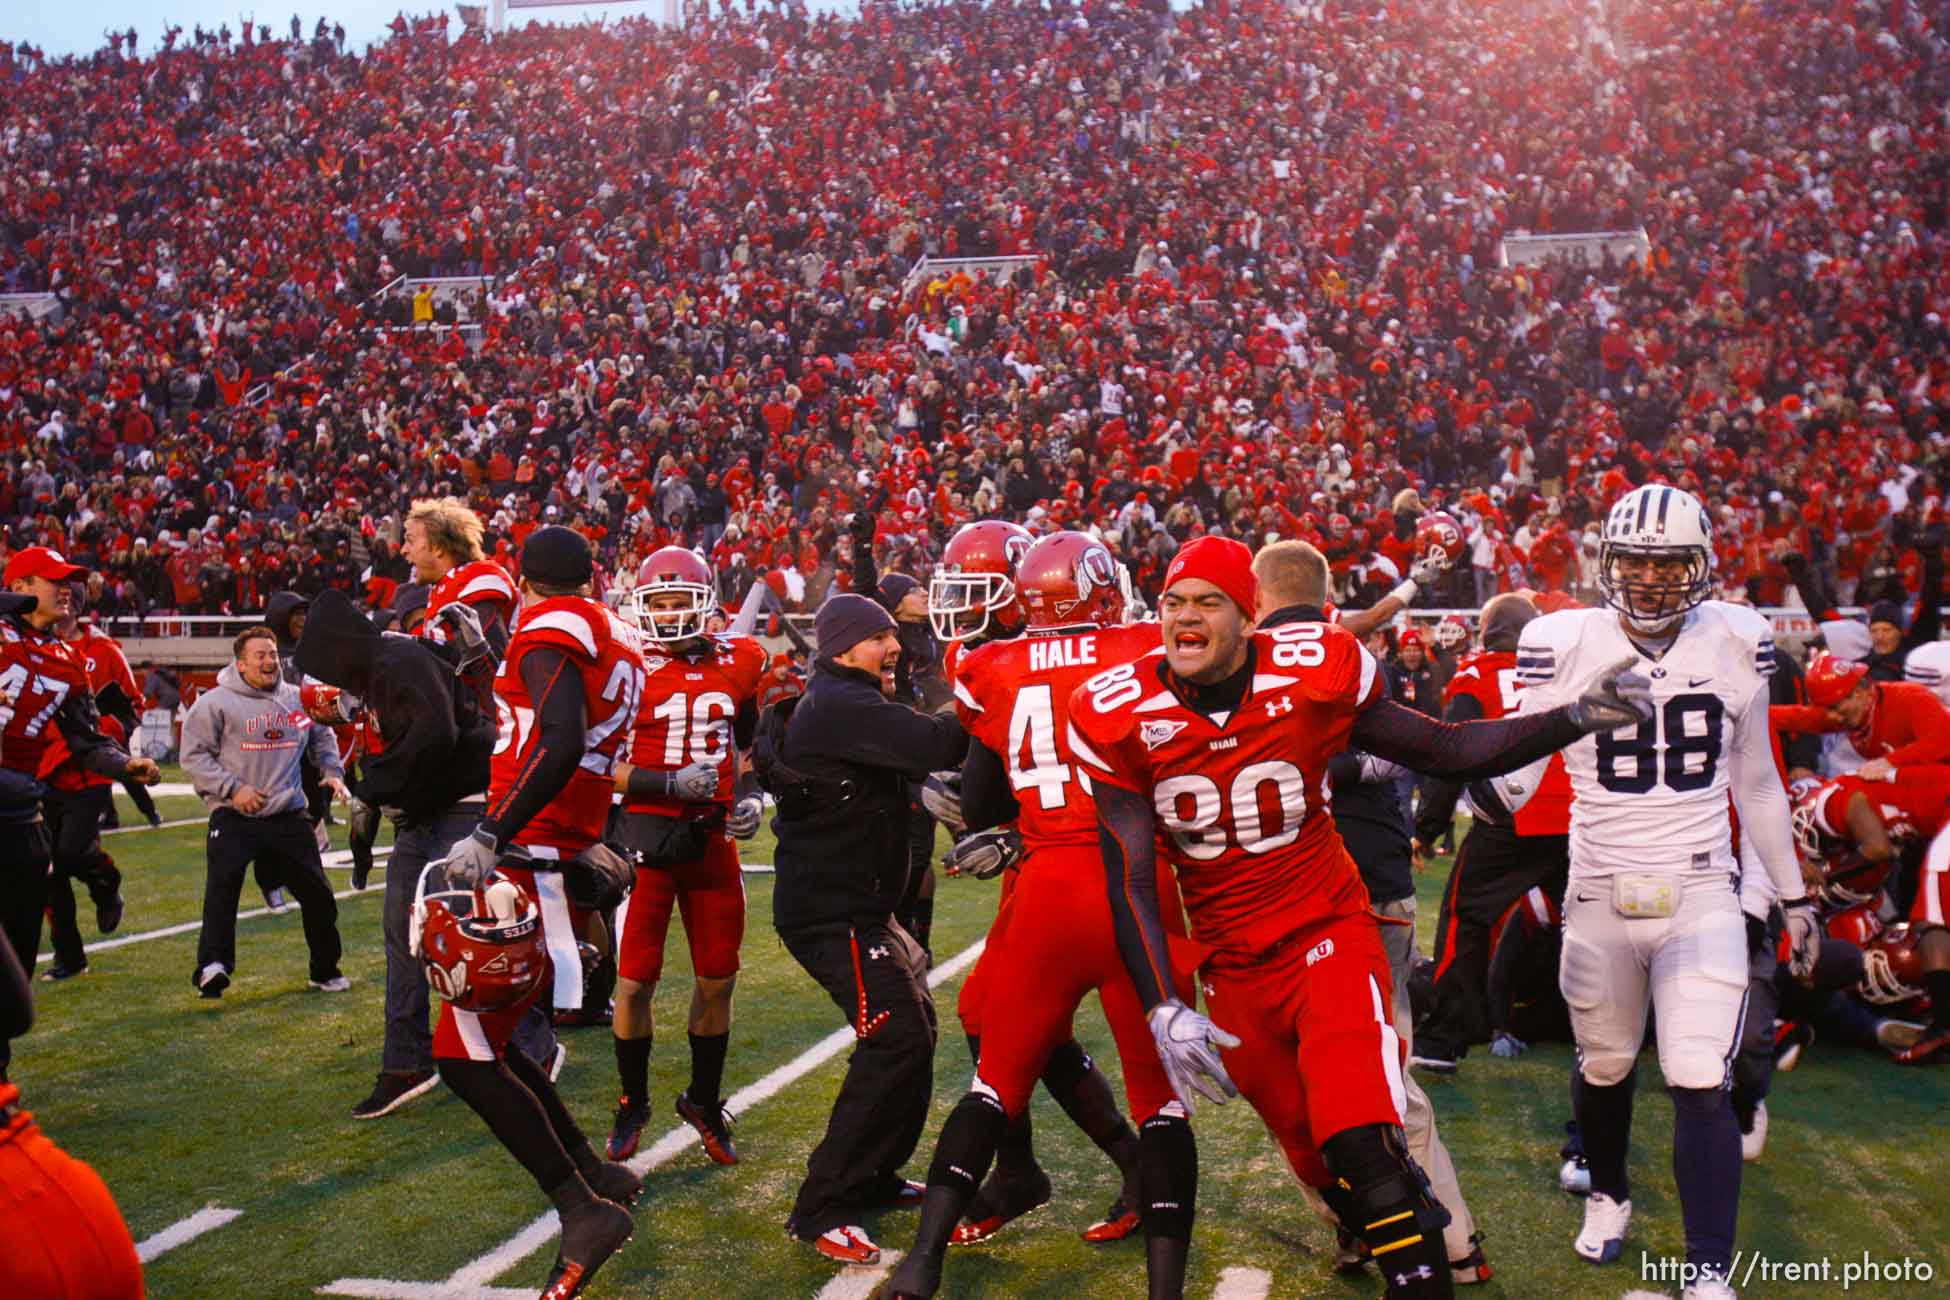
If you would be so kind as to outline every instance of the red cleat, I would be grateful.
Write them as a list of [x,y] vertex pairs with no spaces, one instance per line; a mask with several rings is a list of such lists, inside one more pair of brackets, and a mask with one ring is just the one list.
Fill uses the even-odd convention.
[[811,1241],[814,1249],[824,1256],[845,1265],[871,1265],[880,1261],[881,1249],[869,1239],[863,1228],[852,1224],[829,1230]]
[[963,1246],[977,1244],[993,1237],[1010,1223],[1048,1203],[1052,1189],[1048,1175],[1037,1166],[1028,1171],[1005,1177],[998,1173],[990,1175],[968,1208],[968,1212],[951,1235],[950,1244]]
[[686,1093],[680,1093],[675,1100],[675,1114],[699,1133],[704,1151],[711,1160],[720,1165],[731,1166],[740,1162],[731,1134],[732,1118],[721,1103],[707,1108],[692,1101]]
[[[1894,1061],[1905,1064],[1921,1064],[1939,1058],[1950,1046],[1950,1028],[1933,1026],[1919,1037],[1912,1046],[1893,1054]],[[1950,1057],[1942,1057],[1947,1061]]]
[[1100,1244],[1120,1241],[1137,1231],[1140,1226],[1139,1215],[1124,1198],[1120,1197],[1117,1201],[1113,1202],[1102,1219],[1086,1228],[1080,1234],[1084,1241],[1095,1244]]

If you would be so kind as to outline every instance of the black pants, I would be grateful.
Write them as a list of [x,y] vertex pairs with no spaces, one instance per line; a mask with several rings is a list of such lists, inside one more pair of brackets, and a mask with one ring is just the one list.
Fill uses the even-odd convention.
[[310,956],[310,979],[321,982],[340,975],[341,942],[336,926],[337,906],[322,866],[311,824],[303,812],[293,811],[269,817],[248,817],[226,807],[213,812],[206,838],[207,877],[195,972],[214,962],[233,974],[236,970],[235,937],[238,904],[247,868],[258,858],[272,859],[301,909],[303,926]]
[[[27,975],[32,979],[46,902],[51,859],[51,841],[45,824],[38,819],[30,824],[0,824],[0,925]],[[0,1078],[4,1078],[11,1051],[8,1041],[0,1037]]]
[[1456,857],[1438,916],[1431,1010],[1415,1031],[1418,1054],[1460,1055],[1471,1044],[1490,1041],[1487,990],[1492,931],[1504,911],[1533,887],[1541,886],[1561,901],[1568,876],[1568,836],[1520,836],[1510,829],[1477,823],[1467,834]]
[[786,1228],[805,1240],[837,1226],[859,1223],[862,1211],[888,1202],[900,1186],[900,1172],[918,1145],[931,1104],[932,1060],[938,1034],[936,1012],[926,981],[926,958],[919,945],[890,917],[853,927],[825,926],[780,933],[791,955],[820,983],[858,1035],[862,1030],[820,1143],[813,1151]]
[[53,869],[49,887],[50,936],[56,965],[71,970],[85,969],[87,961],[79,924],[73,882],[80,881],[97,907],[113,902],[119,895],[121,873],[102,846],[99,830],[106,812],[112,808],[112,786],[92,786],[78,791],[50,794],[44,805],[52,842]]

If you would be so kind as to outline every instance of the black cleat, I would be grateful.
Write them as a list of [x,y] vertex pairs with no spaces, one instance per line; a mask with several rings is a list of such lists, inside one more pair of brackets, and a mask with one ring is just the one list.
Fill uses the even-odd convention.
[[693,1102],[685,1091],[677,1096],[674,1107],[676,1115],[699,1133],[703,1148],[710,1159],[720,1165],[737,1165],[739,1159],[731,1133],[732,1117],[725,1109],[722,1102],[707,1106]]
[[624,1164],[613,1162],[603,1162],[594,1176],[587,1180],[592,1190],[597,1196],[624,1206],[634,1206],[643,1191],[643,1180]]
[[193,985],[204,999],[220,999],[231,982],[229,974],[220,964],[214,962],[208,964],[193,976]]
[[641,1133],[648,1119],[648,1102],[634,1102],[627,1096],[620,1099],[610,1135],[605,1146],[606,1156],[613,1161],[623,1161],[634,1155],[639,1145]]
[[375,1119],[392,1113],[433,1089],[440,1082],[435,1070],[402,1073],[384,1072],[379,1074],[373,1090],[369,1096],[352,1108],[351,1117],[361,1120]]
[[78,967],[68,967],[58,963],[54,963],[38,977],[43,982],[57,982],[89,973],[89,969],[85,964]]
[[124,903],[119,891],[107,900],[97,903],[97,920],[99,932],[104,935],[111,934],[119,927],[124,914]]
[[628,1210],[613,1202],[599,1198],[563,1217],[561,1247],[540,1300],[567,1300],[580,1295],[604,1262],[631,1239],[634,1231],[634,1219]]

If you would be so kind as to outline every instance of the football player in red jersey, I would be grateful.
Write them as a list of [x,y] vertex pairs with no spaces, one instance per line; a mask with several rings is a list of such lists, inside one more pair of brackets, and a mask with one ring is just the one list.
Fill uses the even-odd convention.
[[[86,572],[49,548],[35,546],[19,550],[7,561],[2,578],[8,594],[0,597],[0,774],[0,813],[0,922],[25,971],[35,966],[53,847],[41,810],[42,781],[66,754],[83,770],[153,786],[161,775],[152,759],[133,758],[100,731],[97,710],[81,662],[52,630],[73,608],[73,582]],[[5,1079],[10,1049],[0,1040],[0,1082]]]
[[[1487,994],[1492,929],[1510,905],[1536,886],[1561,905],[1569,869],[1570,784],[1561,761],[1549,764],[1542,788],[1516,813],[1513,826],[1474,820],[1452,865],[1437,922],[1432,1008],[1417,1029],[1411,1065],[1434,1074],[1454,1074],[1470,1045],[1492,1040]],[[1539,614],[1530,600],[1515,592],[1494,596],[1480,613],[1484,649],[1460,662],[1445,691],[1444,719],[1454,723],[1515,713],[1519,687],[1516,652],[1520,630]],[[1462,786],[1440,781],[1427,785],[1415,828],[1418,846],[1431,846],[1449,829]]]
[[1900,1063],[1922,1063],[1950,1050],[1950,929],[1945,928],[1950,915],[1950,765],[1916,765],[1897,768],[1889,780],[1866,780],[1855,774],[1827,783],[1810,802],[1815,831],[1853,843],[1861,857],[1871,864],[1892,863],[1904,846],[1927,841],[1908,920],[1917,933],[1916,948],[1922,974],[1922,987],[1932,1000],[1931,1022],[1914,1044],[1894,1054]]
[[447,604],[460,603],[473,608],[496,656],[507,642],[518,599],[514,584],[504,567],[486,558],[482,547],[483,527],[479,517],[458,498],[423,499],[414,503],[403,526],[401,554],[413,567],[414,581],[429,585],[426,609],[418,634],[443,642],[449,637],[448,626],[438,617]]
[[[122,920],[121,875],[112,857],[104,850],[99,832],[113,811],[113,778],[81,768],[63,755],[48,780],[50,788],[47,810],[55,842],[55,866],[50,882],[49,924],[54,959],[42,980],[61,980],[87,971],[88,962],[77,920],[73,881],[81,880],[95,904],[98,929],[105,935],[114,932]],[[95,696],[103,734],[126,748],[145,700],[117,641],[76,617],[85,591],[75,583],[74,609],[53,629],[80,661],[91,693]]]
[[[1151,1117],[1139,1143],[1152,1300],[1181,1296],[1196,1193],[1196,1149],[1187,1117],[1195,1090],[1216,1101],[1242,1091],[1275,1135],[1296,1175],[1316,1189],[1367,1244],[1393,1298],[1452,1295],[1453,1283],[1440,1232],[1446,1219],[1403,1145],[1400,1045],[1390,1022],[1390,972],[1366,892],[1328,814],[1327,760],[1349,746],[1430,775],[1470,780],[1516,769],[1589,733],[1643,720],[1646,683],[1614,665],[1578,700],[1547,713],[1463,724],[1445,724],[1388,700],[1376,660],[1350,635],[1329,623],[1303,623],[1255,634],[1249,621],[1258,599],[1249,550],[1236,541],[1208,536],[1182,546],[1164,576],[1161,649],[1087,679],[1070,700],[1070,750],[1094,782],[1111,907],[1119,944],[1180,1106]],[[1161,839],[1173,865],[1202,967],[1210,1020],[1174,995],[1155,859]]]
[[597,1156],[542,1069],[510,1038],[529,1006],[553,985],[555,1005],[577,1007],[583,982],[575,926],[559,865],[597,844],[605,828],[616,762],[634,718],[644,676],[636,631],[587,595],[594,571],[590,544],[574,530],[549,525],[531,534],[521,550],[521,612],[494,687],[501,730],[491,762],[487,812],[479,827],[442,860],[452,885],[475,888],[496,869],[538,907],[553,972],[512,1005],[492,1011],[470,1011],[444,1000],[433,1040],[441,1080],[476,1111],[554,1203],[562,1221],[562,1245],[543,1300],[562,1300],[580,1293],[597,1268],[630,1237],[634,1222],[623,1205],[641,1190],[636,1175]]
[[1846,732],[1855,750],[1868,760],[1858,773],[1868,780],[1884,780],[1905,765],[1950,763],[1950,711],[1928,686],[1911,682],[1880,682],[1869,677],[1866,664],[1841,659],[1825,651],[1816,651],[1808,666],[1805,683],[1809,705],[1774,705],[1769,712],[1769,722],[1776,731],[1825,733]]
[[706,634],[707,619],[718,609],[711,570],[697,553],[674,545],[659,550],[643,561],[628,605],[646,643],[645,682],[632,726],[627,762],[617,764],[614,788],[625,796],[618,839],[636,858],[636,884],[620,910],[613,1042],[623,1090],[606,1150],[612,1160],[633,1155],[648,1117],[648,1065],[652,1047],[652,999],[661,971],[673,905],[681,909],[695,977],[688,1029],[692,1068],[690,1086],[674,1100],[678,1116],[698,1131],[708,1157],[722,1165],[739,1162],[720,1095],[747,900],[735,840],[757,833],[763,804],[754,783],[738,794],[738,753],[750,748],[767,662],[766,651],[752,638]]
[[[1034,1163],[984,1187],[983,1181],[1011,1126],[1021,1122],[1038,1078],[1127,1174],[1127,1190],[1091,1240],[1127,1235],[1138,1144],[1112,1099],[1074,1095],[1108,1086],[1073,1039],[1073,1017],[1084,996],[1095,989],[1117,1042],[1132,1116],[1142,1121],[1175,1103],[1118,952],[1104,887],[1089,778],[1066,746],[1070,695],[1085,678],[1153,650],[1158,633],[1148,625],[1117,626],[1126,605],[1121,572],[1106,547],[1080,532],[1059,532],[1038,541],[1022,559],[1015,582],[1029,616],[1024,636],[981,646],[963,657],[954,683],[959,716],[972,741],[963,776],[962,817],[972,832],[952,855],[989,875],[1012,863],[1014,881],[991,928],[983,958],[983,1001],[974,1085],[945,1122],[932,1160],[916,1243],[888,1282],[891,1296],[928,1298],[939,1288],[946,1245],[990,1236],[982,1211],[971,1210],[979,1188],[989,1214],[1010,1217],[1049,1199],[1049,1181]],[[1167,917],[1178,912],[1166,875]]]

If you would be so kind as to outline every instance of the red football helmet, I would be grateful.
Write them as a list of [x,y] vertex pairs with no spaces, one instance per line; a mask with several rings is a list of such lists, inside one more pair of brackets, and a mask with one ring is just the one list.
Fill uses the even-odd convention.
[[1864,948],[1883,930],[1883,924],[1874,907],[1865,903],[1846,908],[1828,917],[1825,923],[1826,932],[1830,938]]
[[1815,892],[1825,904],[1835,907],[1847,907],[1870,903],[1875,900],[1891,872],[1891,863],[1870,861],[1857,852],[1848,851],[1825,858],[1820,864],[1824,881]]
[[1443,511],[1430,511],[1421,515],[1416,524],[1414,538],[1415,552],[1419,558],[1434,560],[1446,569],[1464,558],[1466,552],[1465,533],[1454,517]]
[[1865,973],[1857,988],[1858,993],[1867,1001],[1879,1005],[1904,1003],[1923,996],[1923,977],[1922,960],[1917,948],[1922,931],[1907,921],[1887,927],[1863,945]]
[[963,526],[949,542],[932,576],[929,589],[929,617],[936,636],[943,641],[958,641],[980,636],[994,625],[1007,632],[1021,627],[1025,615],[1017,594],[1017,568],[1034,543],[1034,538],[1024,527],[1002,520],[980,520]]
[[305,713],[314,721],[327,726],[342,726],[352,721],[351,697],[347,697],[340,688],[319,683],[307,683],[300,687],[301,703]]
[[1330,536],[1338,540],[1346,538],[1352,530],[1352,521],[1344,514],[1336,512],[1330,515],[1328,519],[1328,531]]
[[628,607],[650,643],[666,647],[703,635],[708,618],[718,609],[714,579],[707,562],[694,551],[678,546],[667,546],[653,553],[640,565]]
[[1832,788],[1828,783],[1817,783],[1809,787],[1805,787],[1793,796],[1791,807],[1791,825],[1796,844],[1804,857],[1815,862],[1823,861],[1838,845],[1822,825],[1819,807]]
[[1866,678],[1867,664],[1842,659],[1824,650],[1817,650],[1810,661],[1805,676],[1806,693],[1810,703],[1823,708],[1833,708],[1845,698]]
[[509,1008],[534,992],[551,968],[537,901],[497,873],[491,873],[477,889],[426,892],[430,875],[440,863],[430,862],[421,874],[410,919],[410,951],[422,960],[429,987],[458,1008],[478,1012]]
[[1051,534],[1036,542],[1022,559],[1016,584],[1031,628],[1052,628],[1084,624],[1110,625],[1120,622],[1132,601],[1127,572],[1101,543],[1083,532],[1063,531]]

